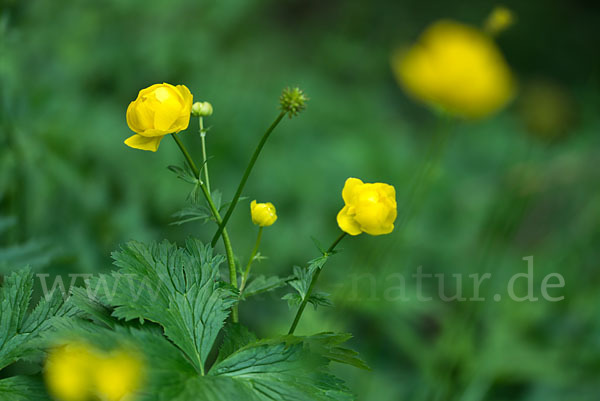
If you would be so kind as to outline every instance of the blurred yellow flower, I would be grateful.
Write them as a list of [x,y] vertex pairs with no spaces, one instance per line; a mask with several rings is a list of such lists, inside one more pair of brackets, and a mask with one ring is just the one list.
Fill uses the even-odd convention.
[[486,20],[484,29],[486,33],[494,36],[505,30],[513,24],[515,19],[513,12],[509,9],[505,7],[501,6],[496,6],[492,11]]
[[139,388],[142,378],[143,365],[139,356],[131,352],[123,350],[118,350],[101,357],[94,371],[95,382],[97,391],[102,400],[111,401],[118,401],[125,400]]
[[93,382],[91,371],[96,366],[97,358],[91,347],[82,343],[72,343],[51,349],[49,353],[45,367],[45,378],[49,392],[55,399],[63,401],[85,401],[89,399],[92,394]]
[[276,210],[273,204],[269,202],[265,203],[257,203],[256,200],[253,200],[250,205],[251,211],[251,215],[253,223],[261,227],[271,226],[277,219]]
[[86,401],[98,399],[105,401],[126,401],[139,387],[142,381],[143,365],[138,355],[129,351],[119,350],[108,353],[101,351],[90,345],[79,342],[73,342],[62,346],[56,347],[49,351],[44,372],[48,391],[56,400],[65,401]]
[[364,232],[371,235],[378,235],[387,234],[393,231],[394,227],[394,222],[397,216],[397,206],[395,196],[395,188],[390,185],[382,183],[363,183],[360,179],[354,178],[348,178],[345,183],[342,194],[345,205],[337,215],[337,221],[340,228],[345,232],[351,235],[358,235]]
[[464,118],[483,118],[502,108],[511,98],[515,90],[515,84],[510,70],[504,58],[491,38],[478,29],[452,21],[442,20],[431,25],[422,35],[416,44],[406,51],[397,51],[392,58],[392,67],[398,81],[410,95],[434,107]]
[[136,100],[130,103],[126,112],[127,123],[130,129],[136,133],[125,141],[125,144],[133,148],[145,150],[156,151],[162,138],[166,135],[187,129],[190,119],[193,97],[188,88],[183,85],[174,86],[166,83],[153,85],[140,91]]

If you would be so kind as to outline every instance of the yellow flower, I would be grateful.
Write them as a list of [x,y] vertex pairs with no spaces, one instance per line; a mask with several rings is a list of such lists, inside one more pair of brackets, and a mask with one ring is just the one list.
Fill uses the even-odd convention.
[[455,115],[467,118],[483,118],[502,108],[513,96],[515,86],[511,72],[501,53],[491,38],[478,29],[452,21],[442,20],[431,25],[422,35],[417,43],[406,51],[399,51],[394,54],[392,60],[393,71],[398,81],[410,95],[425,103]]
[[71,343],[53,349],[49,352],[45,368],[45,378],[49,392],[52,396],[58,400],[65,401],[83,401],[88,400],[93,393],[93,381],[90,373],[97,363],[97,358],[91,347],[82,343]]
[[130,103],[126,114],[128,127],[137,134],[125,140],[125,144],[133,148],[145,150],[156,151],[162,138],[167,134],[176,133],[186,129],[189,124],[193,97],[188,88],[183,85],[174,86],[166,83],[153,85],[140,91],[136,100]]
[[269,202],[265,203],[257,203],[256,200],[253,200],[250,205],[251,209],[251,215],[253,223],[261,227],[271,226],[277,219],[276,210],[273,204]]
[[351,235],[358,235],[364,232],[371,235],[378,235],[387,234],[393,231],[394,227],[394,222],[397,216],[397,206],[395,196],[395,188],[390,185],[382,183],[363,183],[360,179],[354,178],[348,178],[345,183],[342,193],[345,205],[337,215],[337,221],[340,228],[345,232]]
[[502,6],[498,6],[492,10],[485,23],[485,32],[493,36],[496,35],[505,30],[513,24],[515,19],[513,14],[511,10],[507,8]]
[[127,397],[133,394],[140,386],[143,374],[143,366],[140,358],[135,354],[129,351],[121,350],[117,350],[100,358],[97,365],[94,370],[94,375],[96,387],[98,394],[102,400],[111,401],[119,401],[128,399]]

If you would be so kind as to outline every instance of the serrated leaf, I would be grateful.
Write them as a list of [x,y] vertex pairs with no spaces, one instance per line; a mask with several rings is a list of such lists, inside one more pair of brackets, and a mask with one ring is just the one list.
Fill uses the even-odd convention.
[[330,307],[334,307],[333,303],[330,299],[330,295],[328,293],[320,292],[313,292],[309,298],[308,301],[310,303],[314,306],[316,311],[318,306]]
[[226,358],[237,350],[249,344],[258,341],[257,337],[244,326],[242,324],[229,322],[225,329],[225,333],[222,345],[221,345],[217,359],[215,363],[218,363]]
[[43,383],[39,379],[25,376],[15,376],[9,378],[0,380],[0,401],[31,401],[33,400],[40,401],[50,400],[45,391]]
[[312,341],[313,351],[318,353],[330,360],[336,362],[349,365],[366,370],[371,370],[368,366],[358,355],[359,355],[356,351],[339,346],[352,338],[352,335],[347,333],[333,333],[325,332],[309,337],[309,341]]
[[214,365],[208,375],[212,376],[233,378],[241,392],[245,387],[249,393],[246,399],[265,401],[295,400],[300,401],[337,401],[354,399],[342,381],[329,374],[327,368],[329,362],[328,358],[312,351],[309,341],[305,341],[300,337],[287,336],[277,339],[259,341],[248,345],[234,353],[224,360]]
[[89,318],[97,322],[102,323],[112,329],[115,325],[116,319],[111,316],[112,311],[97,299],[89,294],[84,288],[78,287],[72,287],[70,301]]
[[250,281],[244,290],[242,295],[242,299],[246,299],[253,296],[266,292],[272,291],[285,285],[292,277],[281,278],[276,276],[267,277],[263,275],[259,275],[254,279]]
[[329,256],[325,254],[309,261],[308,271],[312,278],[312,275],[317,269],[321,269],[327,261]]
[[182,180],[191,184],[195,184],[199,181],[186,163],[183,168],[175,165],[169,165],[167,168],[171,171],[175,173],[179,179],[183,179]]
[[20,359],[26,358],[38,350],[35,343],[40,333],[50,328],[50,319],[56,316],[71,316],[75,314],[75,310],[71,304],[65,302],[61,295],[57,292],[53,293],[48,299],[42,299],[29,315],[27,311],[31,300],[33,281],[33,275],[30,269],[23,269],[6,277],[4,284],[0,289],[0,370]]
[[287,301],[288,302],[288,306],[291,308],[297,307],[302,301],[300,294],[296,293],[288,293],[282,297],[282,299]]
[[185,208],[173,214],[172,217],[178,219],[170,224],[172,225],[180,225],[191,222],[196,221],[201,221],[204,223],[213,220],[213,216],[208,208],[202,205],[197,205],[193,205]]
[[174,244],[165,241],[148,245],[136,242],[129,243],[113,255],[116,265],[120,267],[119,271],[110,275],[90,280],[91,288],[95,291],[103,288],[108,290],[96,294],[102,302],[115,308],[113,315],[126,320],[137,319],[154,321],[163,327],[167,336],[186,354],[199,372],[203,372],[206,360],[232,306],[237,300],[237,293],[234,288],[220,280],[219,266],[225,259],[221,256],[212,256],[212,249],[196,240],[189,239],[185,248],[179,248]]

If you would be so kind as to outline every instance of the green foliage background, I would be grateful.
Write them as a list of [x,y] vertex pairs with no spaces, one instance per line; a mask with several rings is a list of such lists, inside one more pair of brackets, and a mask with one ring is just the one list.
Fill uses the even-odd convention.
[[[197,99],[211,101],[216,112],[207,121],[212,184],[230,199],[256,141],[276,115],[279,90],[288,85],[300,85],[311,98],[307,110],[294,120],[285,120],[270,140],[244,192],[248,198],[236,211],[231,222],[232,242],[242,260],[249,254],[256,234],[249,217],[248,200],[271,201],[277,206],[279,221],[264,232],[262,254],[269,257],[253,269],[285,276],[297,265],[318,255],[310,236],[328,244],[337,234],[335,216],[342,204],[340,191],[347,176],[394,184],[398,193],[399,217],[397,229],[391,236],[350,238],[325,268],[319,287],[333,294],[335,308],[306,311],[299,334],[332,330],[355,333],[351,344],[372,367],[372,372],[344,368],[338,372],[361,400],[596,400],[600,391],[600,281],[599,88],[600,11],[594,2],[506,2],[518,17],[517,24],[499,38],[499,44],[519,78],[521,91],[513,103],[497,116],[481,122],[454,124],[446,147],[414,209],[407,206],[410,192],[438,126],[434,114],[407,98],[394,81],[388,64],[391,50],[414,39],[427,24],[442,17],[480,25],[495,3],[483,1],[316,1],[285,0],[155,1],[4,1],[0,4],[0,274],[29,262],[35,271],[56,274],[110,271],[110,252],[126,241],[170,240],[182,243],[190,234],[208,242],[215,230],[209,225],[172,226],[172,214],[186,205],[187,186],[165,168],[182,160],[173,142],[165,140],[156,154],[128,149],[122,142],[129,135],[124,110],[140,89],[156,82],[185,83]],[[425,272],[451,274],[493,273],[493,279],[481,291],[487,302],[393,301],[398,272],[405,276],[408,295],[416,292],[410,276],[420,265]],[[492,302],[491,297],[505,288],[510,276],[527,269],[522,257],[534,255],[536,289],[547,273],[558,272],[566,278],[563,302]],[[278,293],[242,305],[240,320],[262,336],[285,332],[294,316]],[[543,80],[561,92],[557,108],[541,110],[559,138],[549,141],[524,120],[527,88]],[[181,137],[198,156],[200,140],[193,127]],[[438,294],[433,284],[425,291]]]

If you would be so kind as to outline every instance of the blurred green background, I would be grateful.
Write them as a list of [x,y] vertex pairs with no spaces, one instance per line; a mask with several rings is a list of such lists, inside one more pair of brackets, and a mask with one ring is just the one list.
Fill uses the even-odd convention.
[[[335,216],[342,205],[341,190],[347,176],[393,184],[397,190],[399,217],[395,233],[384,237],[348,238],[322,274],[319,287],[333,294],[336,308],[306,311],[298,333],[337,330],[355,333],[353,345],[374,371],[339,370],[360,400],[528,400],[598,400],[600,392],[600,152],[600,8],[596,1],[517,1],[503,3],[515,12],[518,22],[497,40],[519,80],[519,95],[503,112],[482,122],[451,124],[448,141],[415,202],[410,195],[438,126],[435,115],[406,96],[393,79],[388,59],[396,46],[412,42],[429,23],[444,17],[480,26],[496,3],[484,1],[348,0],[92,1],[2,0],[0,8],[0,274],[28,262],[40,273],[104,272],[111,268],[110,252],[129,239],[181,241],[191,234],[208,241],[214,232],[212,225],[174,226],[172,214],[185,206],[189,186],[166,169],[166,165],[183,163],[173,142],[165,139],[157,153],[132,150],[122,143],[131,134],[125,122],[125,109],[143,87],[162,82],[187,85],[198,101],[211,101],[215,111],[207,122],[212,183],[229,200],[260,135],[277,115],[278,97],[283,86],[300,85],[311,98],[306,111],[292,120],[285,119],[264,150],[229,227],[233,244],[242,261],[249,256],[256,230],[250,223],[248,200],[273,201],[280,220],[264,232],[262,253],[269,258],[253,268],[258,272],[288,275],[294,266],[319,255],[310,236],[329,244],[337,235]],[[453,274],[493,273],[493,279],[481,287],[485,302],[402,301],[394,298],[399,273],[406,277],[406,293],[415,293],[412,275],[420,265],[426,273],[447,274],[449,295]],[[566,287],[551,294],[565,295],[564,302],[492,302],[492,295],[503,290],[511,275],[527,270],[523,257],[534,255],[536,296],[543,276],[554,271],[564,275]],[[241,306],[242,321],[264,337],[285,331],[293,317],[279,291]],[[196,156],[200,155],[194,119],[183,139]],[[437,295],[436,282],[430,281],[424,291]]]

